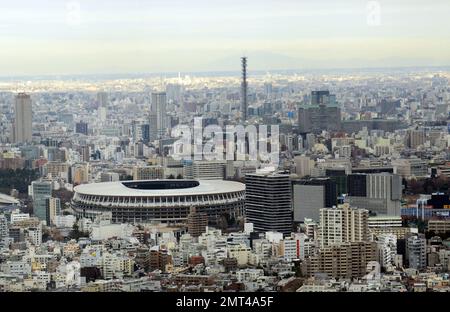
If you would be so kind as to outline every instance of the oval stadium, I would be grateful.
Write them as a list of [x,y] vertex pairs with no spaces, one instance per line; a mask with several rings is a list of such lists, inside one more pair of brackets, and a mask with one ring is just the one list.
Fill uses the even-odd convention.
[[170,223],[182,223],[186,221],[191,207],[195,207],[196,211],[207,213],[210,223],[215,224],[220,217],[224,215],[235,218],[243,216],[245,195],[245,185],[239,182],[220,180],[169,180],[148,180],[107,182],[77,185],[74,189],[74,194],[71,204],[76,216],[94,219],[97,215],[107,212],[111,212],[113,222],[145,223],[151,222]]

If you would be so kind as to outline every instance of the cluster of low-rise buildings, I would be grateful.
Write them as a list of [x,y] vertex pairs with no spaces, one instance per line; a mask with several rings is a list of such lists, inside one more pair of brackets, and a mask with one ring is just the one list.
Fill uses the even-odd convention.
[[[280,232],[255,232],[253,223],[246,223],[243,231],[229,232],[205,226],[199,236],[197,231],[191,236],[188,226],[182,225],[173,226],[152,224],[140,225],[110,223],[111,215],[105,214],[95,220],[78,220],[67,236],[59,235],[57,227],[48,227],[37,218],[16,211],[0,217],[1,250],[0,265],[0,290],[5,291],[222,291],[229,290],[254,291],[258,290],[275,291],[449,291],[450,242],[437,236],[427,239],[414,228],[403,227],[395,217],[390,220],[369,216],[368,210],[355,208],[346,203],[337,207],[320,209],[320,222],[308,220],[294,232],[287,234]],[[392,229],[403,228],[404,234]]]

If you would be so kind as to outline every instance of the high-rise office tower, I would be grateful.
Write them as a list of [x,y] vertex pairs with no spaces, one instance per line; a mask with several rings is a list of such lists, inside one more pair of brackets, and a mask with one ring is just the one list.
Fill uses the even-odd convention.
[[106,107],[99,107],[98,110],[98,116],[99,120],[103,122],[106,121],[107,117],[107,111]]
[[33,209],[34,215],[38,217],[40,220],[47,221],[49,220],[49,200],[52,195],[52,187],[51,182],[47,181],[33,181],[31,185],[31,194],[33,201]]
[[247,57],[243,57],[241,58],[242,72],[241,93],[241,119],[244,123],[247,119],[247,90],[248,86],[247,79]]
[[400,176],[387,173],[382,173],[378,174],[371,174],[367,175],[367,193],[370,198],[390,198],[393,200],[400,200],[402,193],[402,182]]
[[256,173],[254,174],[247,174],[245,178],[246,190],[246,199],[245,206],[246,222],[253,223],[255,231],[259,232],[276,231],[288,236],[292,231],[293,221],[292,217],[291,198],[291,183],[288,174],[272,173]]
[[266,98],[270,98],[272,96],[273,90],[273,86],[271,82],[265,82],[264,85],[264,93],[266,97]]
[[330,179],[336,183],[337,192],[337,196],[341,196],[343,194],[347,194],[348,187],[347,186],[347,182],[348,178],[346,174],[346,170],[345,167],[338,167],[336,168],[329,168],[325,169],[325,175],[330,178]]
[[330,92],[328,91],[312,91],[311,94],[311,105],[317,105],[333,103],[334,102],[333,99],[335,97],[334,95],[330,95]]
[[333,208],[324,208],[320,209],[319,239],[322,247],[332,245],[338,245],[342,243],[351,242],[369,241],[369,234],[368,221],[369,211],[365,209],[352,208],[347,203]]
[[32,141],[32,104],[31,100],[30,95],[23,93],[19,93],[15,98],[15,118],[13,130],[13,138],[15,143],[24,143]]
[[147,122],[147,124],[144,124],[140,125],[142,137],[142,141],[146,144],[148,144],[150,141],[150,126]]
[[366,184],[367,176],[364,174],[351,174],[347,176],[347,182],[348,196],[362,197],[366,197],[367,195],[367,182]]
[[165,134],[167,129],[166,121],[167,123],[166,107],[167,103],[166,94],[165,92],[156,92],[152,94],[151,113],[156,114],[156,120],[157,134],[158,138],[162,138]]
[[149,141],[151,142],[157,139],[158,137],[158,130],[157,123],[158,117],[157,119],[157,114],[153,112],[150,112],[149,117]]
[[330,131],[339,131],[341,127],[341,111],[339,106],[335,99],[335,95],[331,95],[328,91],[312,91],[310,102],[299,104],[298,118],[299,128],[300,132],[305,133],[311,132],[315,133],[319,133],[323,130]]
[[348,176],[348,181],[347,185],[348,189],[348,196],[346,200],[353,206],[366,208],[372,212],[381,215],[387,215],[396,216],[400,215],[402,188],[402,183],[401,176],[395,174],[385,173],[379,173],[375,174],[353,174]]
[[91,152],[90,154],[90,149],[89,145],[85,145],[80,147],[80,152],[81,160],[84,162],[89,162],[90,160]]
[[292,181],[293,199],[294,221],[297,222],[304,222],[305,218],[312,219],[317,222],[319,221],[320,209],[328,207],[330,208],[337,204],[337,199],[336,186],[335,182],[328,178],[320,178],[316,179],[312,179],[296,180]]
[[47,199],[47,203],[46,220],[47,224],[53,224],[57,215],[60,215],[61,211],[61,202],[59,198],[56,198],[52,197]]
[[306,136],[306,141],[305,139],[306,146],[304,146],[308,149],[312,149],[317,142],[316,136],[312,133],[307,133]]
[[301,153],[302,152],[304,151],[304,141],[303,137],[299,135],[297,138],[297,151]]
[[167,98],[169,102],[172,102],[180,104],[182,103],[183,91],[183,86],[180,84],[176,83],[174,84],[170,84],[166,85],[166,88]]
[[105,121],[107,117],[108,98],[108,94],[105,92],[100,92],[97,94],[98,110],[98,117],[100,120],[101,121]]
[[134,142],[138,142],[142,140],[143,140],[143,134],[142,129],[143,131],[142,125],[138,122],[134,121],[133,120],[132,125],[133,140]]
[[108,103],[108,94],[105,92],[99,92],[97,95],[98,108],[99,107],[107,107]]
[[31,190],[30,194],[33,200],[44,197],[50,197],[52,193],[52,186],[50,181],[33,181],[31,184]]
[[86,135],[88,134],[88,124],[82,121],[76,123],[76,133],[78,133]]

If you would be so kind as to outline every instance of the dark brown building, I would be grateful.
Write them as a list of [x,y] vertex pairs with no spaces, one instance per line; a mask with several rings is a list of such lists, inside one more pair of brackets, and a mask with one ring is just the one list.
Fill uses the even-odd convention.
[[167,249],[163,248],[158,248],[160,249],[154,249],[150,250],[149,263],[149,271],[161,270],[163,272],[167,271],[166,270],[166,265],[171,264],[172,264],[172,258],[170,254],[169,256]]
[[201,256],[193,256],[189,258],[189,264],[193,267],[194,267],[199,264],[204,264],[205,262],[204,258]]
[[377,261],[377,246],[375,242],[352,242],[350,243],[343,243],[339,245],[328,246],[320,249],[316,255],[308,258],[305,261],[302,265],[303,266],[302,271],[308,276],[312,276],[318,273],[324,273],[333,278],[360,278],[366,274],[367,264],[371,261]]
[[205,213],[196,211],[195,207],[191,207],[190,212],[187,219],[188,227],[188,232],[191,236],[196,237],[200,236],[202,233],[206,232],[206,228],[208,225],[208,215]]

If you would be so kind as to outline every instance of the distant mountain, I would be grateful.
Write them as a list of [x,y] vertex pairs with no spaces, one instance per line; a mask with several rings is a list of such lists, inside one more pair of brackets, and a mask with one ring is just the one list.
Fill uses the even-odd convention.
[[[270,70],[296,69],[301,68],[307,63],[299,58],[292,57],[281,54],[266,52],[250,52],[245,54],[248,58],[248,66],[249,70],[265,71]],[[204,65],[205,69],[213,71],[240,71],[240,58],[245,55],[236,55],[238,54],[217,60]]]
[[[316,60],[299,57],[294,57],[276,53],[254,51],[245,54],[248,58],[248,71],[292,70],[329,69],[374,68],[388,68],[411,67],[436,67],[443,66],[447,67],[440,62],[435,60],[425,59],[403,58],[396,57],[375,59],[373,60],[350,58],[345,59],[337,58],[330,54],[330,58],[326,60]],[[240,72],[240,59],[243,55],[236,54],[231,56],[208,63],[203,66],[206,71],[221,71]]]

